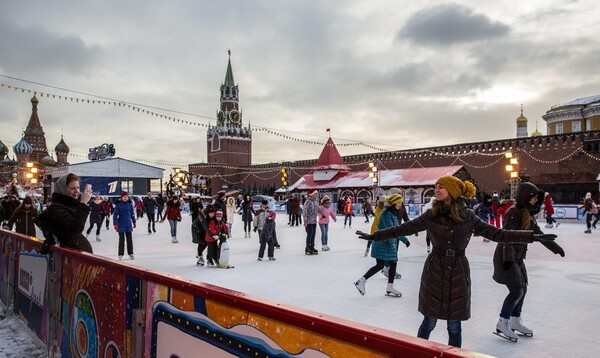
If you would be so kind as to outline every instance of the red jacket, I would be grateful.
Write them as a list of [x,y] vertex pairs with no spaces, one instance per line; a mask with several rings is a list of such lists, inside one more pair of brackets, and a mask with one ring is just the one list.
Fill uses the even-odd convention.
[[552,199],[550,195],[546,195],[544,198],[545,213],[548,215],[553,215],[555,212],[553,208]]
[[166,208],[165,213],[163,216],[162,220],[166,220],[164,219],[171,220],[181,221],[181,212],[179,208],[179,205],[174,203],[171,205],[167,205],[167,210]]
[[206,232],[205,241],[208,242],[215,242],[218,240],[214,238],[214,236],[222,234],[228,234],[228,228],[226,223],[222,221],[219,224],[216,220],[212,219],[211,219],[208,224],[208,231]]

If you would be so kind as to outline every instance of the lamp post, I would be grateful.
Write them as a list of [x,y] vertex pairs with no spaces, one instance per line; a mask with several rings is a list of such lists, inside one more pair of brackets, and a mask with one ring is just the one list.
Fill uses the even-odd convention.
[[518,159],[512,152],[506,152],[505,155],[506,159],[508,159],[508,163],[505,167],[506,172],[510,174],[509,175],[510,197],[514,199],[516,193],[516,189],[520,181],[519,175],[518,164],[519,164]]
[[379,162],[380,161],[373,161],[369,162],[369,164],[370,169],[369,176],[372,180],[374,191],[375,196],[372,199],[374,199],[376,195],[377,196],[379,196],[378,190],[380,179],[380,172],[378,168]]

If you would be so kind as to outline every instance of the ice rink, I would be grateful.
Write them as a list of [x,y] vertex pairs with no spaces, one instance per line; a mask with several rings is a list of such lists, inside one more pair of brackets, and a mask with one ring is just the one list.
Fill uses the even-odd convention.
[[[239,216],[234,217],[233,234],[230,240],[232,270],[196,266],[196,245],[191,242],[190,217],[186,214],[178,228],[178,244],[171,243],[168,223],[157,224],[157,234],[147,235],[146,218],[140,219],[134,233],[135,260],[123,259],[124,263],[166,272],[196,281],[209,283],[270,300],[297,306],[338,317],[415,336],[423,316],[417,310],[418,291],[422,266],[427,254],[424,233],[410,238],[410,248],[400,247],[398,269],[403,278],[394,282],[404,297],[394,298],[385,296],[386,278],[379,273],[368,280],[366,296],[359,295],[353,283],[375,263],[374,258],[364,256],[366,242],[356,238],[355,230],[368,230],[369,226],[361,215],[354,218],[352,229],[343,229],[343,217],[338,217],[338,222],[330,224],[329,251],[311,257],[304,254],[305,234],[303,226],[291,227],[287,225],[287,215],[279,214],[277,218],[277,230],[281,249],[275,251],[276,261],[257,261],[258,245],[257,233],[253,233],[252,238],[244,238],[242,223]],[[486,243],[479,237],[473,237],[467,251],[472,273],[472,318],[463,323],[463,348],[500,357],[592,357],[597,349],[600,295],[600,230],[594,230],[592,234],[584,234],[585,222],[565,221],[557,228],[542,230],[559,235],[557,242],[566,250],[565,258],[555,255],[540,244],[530,244],[526,262],[530,282],[522,316],[525,322],[534,332],[534,338],[520,338],[516,344],[493,335],[501,305],[508,290],[492,280],[492,257],[496,244],[492,242]],[[93,232],[90,237],[95,253],[117,260],[117,234],[110,226],[110,230],[101,229],[102,242],[96,242]],[[431,336],[432,340],[447,343],[446,321],[440,321]],[[316,247],[320,249],[320,233],[317,229]]]

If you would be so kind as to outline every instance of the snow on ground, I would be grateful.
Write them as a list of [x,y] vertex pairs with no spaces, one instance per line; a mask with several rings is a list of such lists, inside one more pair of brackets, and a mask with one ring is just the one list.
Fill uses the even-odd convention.
[[25,327],[25,324],[14,315],[7,318],[5,314],[6,308],[0,301],[0,358],[15,358],[19,357],[38,358],[46,357],[45,346],[37,338],[32,331]]
[[[366,242],[356,238],[355,230],[368,230],[370,224],[364,223],[364,217],[355,216],[352,229],[343,229],[343,217],[338,217],[338,222],[330,224],[329,251],[315,256],[304,256],[305,236],[304,227],[291,227],[287,225],[287,215],[279,214],[277,218],[277,230],[281,249],[275,251],[276,261],[257,261],[258,241],[256,232],[248,239],[244,238],[242,223],[239,216],[235,216],[231,241],[231,263],[236,267],[230,270],[195,266],[196,245],[191,242],[190,217],[185,215],[178,229],[179,244],[171,244],[168,222],[157,224],[157,234],[148,235],[146,231],[146,219],[141,219],[134,233],[135,260],[123,260],[123,264],[129,264],[178,275],[184,278],[225,287],[259,297],[415,336],[423,316],[417,311],[419,282],[426,251],[424,234],[409,237],[412,244],[409,248],[400,247],[398,269],[402,276],[395,284],[404,297],[396,298],[384,296],[387,279],[379,273],[368,280],[366,296],[361,296],[352,283],[376,263],[373,258],[364,256]],[[491,277],[493,272],[492,258],[496,243],[483,243],[482,238],[473,237],[467,251],[472,273],[472,319],[463,322],[463,348],[500,357],[585,357],[596,349],[597,338],[594,334],[600,315],[597,309],[600,292],[600,230],[594,230],[592,234],[584,234],[585,223],[577,221],[565,221],[557,228],[542,230],[560,235],[557,241],[566,251],[565,259],[553,254],[540,244],[530,244],[527,259],[530,283],[523,310],[523,318],[526,324],[535,331],[533,338],[520,338],[516,344],[493,335],[501,305],[507,293],[505,286],[495,283]],[[108,231],[101,229],[102,242],[95,242],[93,232],[90,238],[96,254],[117,259],[117,235],[112,228]],[[445,322],[440,320],[430,339],[444,343],[448,342]],[[320,250],[320,233],[317,229],[317,246]],[[6,336],[1,324],[0,337]]]

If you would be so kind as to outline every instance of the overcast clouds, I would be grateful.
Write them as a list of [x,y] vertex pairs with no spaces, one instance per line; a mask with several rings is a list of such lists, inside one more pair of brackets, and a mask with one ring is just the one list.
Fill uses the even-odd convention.
[[[245,1],[219,2],[188,1],[86,2],[54,1],[0,2],[0,74],[121,100],[210,117],[214,117],[219,105],[219,87],[225,76],[228,49],[232,49],[232,63],[245,123],[293,132],[296,137],[324,142],[326,128],[331,128],[335,142],[362,141],[390,149],[404,149],[515,137],[515,119],[523,102],[531,133],[537,119],[540,132],[546,131],[541,115],[555,104],[600,93],[600,73],[596,70],[600,59],[600,10],[594,1],[509,1],[499,2],[461,1]],[[115,107],[81,104],[43,98],[38,106],[49,149],[57,145],[62,131],[72,153],[87,154],[88,147],[113,142],[120,157],[180,163],[206,161],[206,129],[179,124]],[[284,140],[261,132],[254,133],[253,163],[317,158],[323,147]],[[11,146],[18,141],[31,113],[30,96],[0,89],[0,140]],[[54,89],[1,78],[0,82],[48,93],[68,94]],[[339,147],[342,155],[373,152],[365,147]],[[182,119],[207,123],[209,119],[162,112]],[[84,158],[70,156],[71,163]]]

